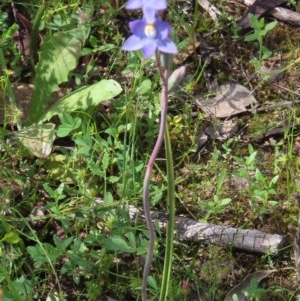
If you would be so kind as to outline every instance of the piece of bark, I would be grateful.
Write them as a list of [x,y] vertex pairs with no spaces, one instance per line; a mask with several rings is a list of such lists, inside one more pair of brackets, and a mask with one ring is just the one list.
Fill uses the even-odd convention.
[[[295,232],[293,234],[295,237],[295,251],[294,249],[295,257],[295,261],[297,276],[298,290],[300,287],[300,195],[296,193],[293,195],[296,201],[296,204],[298,208],[298,227],[292,230],[294,231],[291,232]],[[297,300],[299,300],[298,298]]]
[[207,11],[210,16],[215,23],[218,23],[218,16],[220,16],[222,14],[220,10],[219,10],[207,0],[198,0],[199,5],[206,11]]
[[300,14],[297,12],[285,8],[279,7],[277,7],[273,9],[268,13],[271,15],[275,18],[281,21],[286,22],[294,26],[300,26]]
[[[176,238],[179,240],[185,240],[192,241],[197,243],[210,244],[225,246],[229,245],[241,250],[252,252],[265,253],[267,252],[274,255],[278,253],[280,249],[287,245],[288,241],[285,237],[277,234],[269,234],[258,230],[242,229],[222,226],[195,221],[183,216],[177,216],[175,219],[175,226]],[[153,222],[158,224],[163,232],[166,228],[168,219],[166,214],[162,213],[152,213]],[[139,210],[136,207],[130,206],[130,216],[132,221],[142,217]]]
[[255,15],[257,17],[261,16],[267,12],[271,15],[277,19],[297,25],[299,24],[299,14],[293,11],[286,9],[277,7],[287,1],[285,0],[275,0],[271,1],[267,0],[243,0],[243,3],[248,6],[250,6],[246,12],[244,16],[239,22],[238,24],[241,28],[246,29],[250,28],[250,22],[248,17],[250,13]]

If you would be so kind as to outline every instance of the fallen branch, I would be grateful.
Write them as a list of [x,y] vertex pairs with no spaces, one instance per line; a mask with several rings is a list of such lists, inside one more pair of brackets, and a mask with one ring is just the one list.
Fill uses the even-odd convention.
[[299,13],[285,8],[279,7],[272,9],[269,13],[275,18],[282,21],[286,22],[294,26],[300,26],[300,15]]
[[[266,12],[262,10],[264,14],[265,13],[272,16],[277,19],[281,21],[286,22],[292,25],[296,26],[300,26],[300,14],[294,11],[284,8],[280,7],[276,7]],[[248,19],[248,12],[252,12],[251,11],[247,11],[244,17],[240,20],[239,24],[242,28],[246,29],[250,27],[250,23]],[[256,1],[252,0],[243,0],[243,3],[248,6],[250,6]],[[272,5],[267,1],[269,0],[264,1],[264,5]],[[260,11],[259,11],[256,14],[258,18],[261,15]],[[276,1],[273,3],[277,4],[275,3],[286,2],[284,1]]]
[[[262,253],[268,252],[274,255],[278,253],[280,249],[287,245],[287,239],[283,236],[276,234],[270,234],[256,230],[242,229],[222,226],[200,222],[195,221],[189,218],[181,216],[177,216],[175,222],[176,239],[183,241],[187,240],[198,243],[219,245],[224,246],[228,246],[230,245],[238,249],[246,251]],[[158,223],[159,227],[164,231],[168,220],[166,214],[160,213],[153,213],[152,216],[154,222]],[[130,216],[132,221],[143,218],[139,211],[136,207],[130,206]]]

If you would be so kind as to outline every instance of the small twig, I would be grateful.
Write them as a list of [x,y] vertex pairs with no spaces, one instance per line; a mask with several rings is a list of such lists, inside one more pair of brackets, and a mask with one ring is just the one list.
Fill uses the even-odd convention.
[[295,95],[299,97],[300,95],[300,93],[298,93],[291,89],[285,87],[281,85],[277,84],[277,87],[290,93]]
[[274,104],[261,107],[256,109],[257,112],[263,112],[278,108],[287,107],[293,106],[295,104],[299,104],[300,102],[300,100],[285,100]]

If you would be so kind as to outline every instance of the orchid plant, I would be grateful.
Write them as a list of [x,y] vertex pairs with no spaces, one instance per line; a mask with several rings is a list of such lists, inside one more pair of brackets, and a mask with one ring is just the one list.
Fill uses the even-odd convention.
[[[169,23],[165,21],[163,21],[159,15],[159,11],[155,10],[155,4],[162,9],[166,9],[166,6],[162,6],[163,1],[144,1],[140,0],[138,1],[132,0],[127,3],[131,4],[126,6],[128,9],[134,7],[143,9],[143,20],[135,20],[129,23],[129,26],[133,34],[125,42],[122,47],[123,50],[132,51],[139,50],[141,49],[144,57],[149,58],[153,56],[157,51],[157,50],[163,53],[173,54],[177,52],[177,48],[170,38],[171,27]],[[139,3],[140,6],[132,4],[134,2],[135,4]]]
[[[175,44],[171,39],[171,25],[162,19],[162,13],[167,7],[167,2],[164,0],[129,0],[125,7],[129,10],[142,9],[143,13],[143,19],[131,21],[129,25],[132,35],[122,44],[122,49],[126,51],[132,51],[141,50],[143,55],[147,59],[155,55],[157,67],[162,83],[162,91],[160,96],[161,112],[160,127],[158,136],[146,169],[143,186],[143,200],[144,214],[149,232],[149,243],[143,272],[142,285],[142,301],[147,301],[147,282],[152,261],[155,239],[155,232],[151,215],[149,197],[149,189],[153,167],[163,142],[165,141],[167,168],[168,194],[168,221],[165,257],[160,296],[160,301],[166,300],[168,293],[172,265],[175,207],[174,171],[172,153],[167,127],[167,115],[170,69],[170,63],[174,54],[178,52]],[[172,75],[172,82],[176,81],[178,76],[182,76],[181,72],[174,71]]]

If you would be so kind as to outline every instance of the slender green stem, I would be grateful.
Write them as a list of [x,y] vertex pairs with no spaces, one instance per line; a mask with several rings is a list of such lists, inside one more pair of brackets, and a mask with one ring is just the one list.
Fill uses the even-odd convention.
[[175,213],[175,186],[174,171],[172,151],[170,138],[169,133],[167,126],[166,125],[165,137],[164,135],[165,148],[167,167],[167,172],[168,194],[168,218],[166,238],[166,245],[164,265],[162,280],[161,290],[160,295],[160,301],[164,301],[167,300],[168,292],[169,292],[169,288],[173,258],[173,247],[174,235]]
[[12,88],[11,84],[10,83],[9,77],[7,74],[7,68],[3,52],[3,50],[0,46],[0,65],[3,72],[3,75],[5,79],[6,83],[6,89],[9,97],[9,101],[12,106],[15,107],[16,107],[16,103],[14,94]]
[[149,243],[145,262],[143,272],[142,286],[141,290],[142,296],[142,301],[147,301],[147,282],[153,257],[154,246],[155,240],[155,232],[151,215],[149,195],[151,176],[154,164],[163,143],[165,132],[167,116],[168,94],[168,78],[169,70],[163,70],[162,66],[160,65],[160,61],[158,53],[156,53],[156,60],[159,73],[162,81],[161,106],[161,114],[160,127],[157,139],[149,160],[146,170],[144,178],[143,189],[143,202],[144,214],[148,229],[149,233]]
[[[10,82],[9,76],[7,72],[7,68],[3,51],[3,50],[0,46],[0,66],[2,70],[3,74],[3,76],[5,79],[5,90],[7,91],[9,99],[10,106],[13,108],[17,108],[15,96],[13,91],[12,86]],[[22,122],[18,121],[17,126],[18,129],[21,129],[21,123]],[[6,117],[4,113],[4,125],[6,122]],[[4,102],[4,109],[5,107],[5,100]]]

